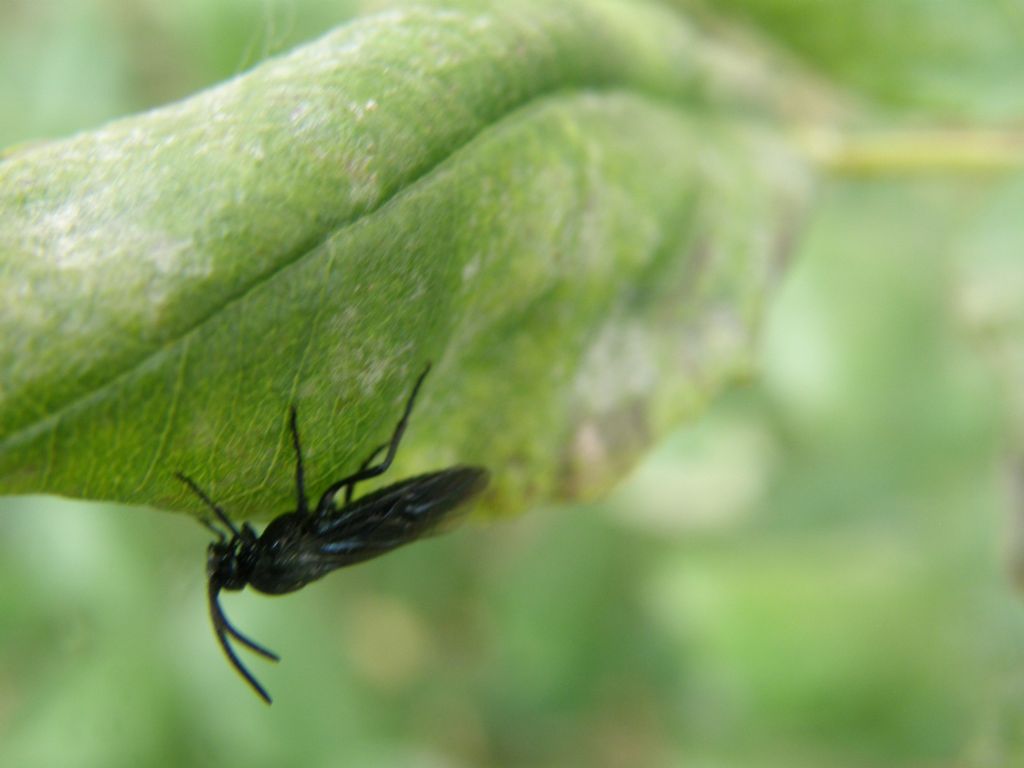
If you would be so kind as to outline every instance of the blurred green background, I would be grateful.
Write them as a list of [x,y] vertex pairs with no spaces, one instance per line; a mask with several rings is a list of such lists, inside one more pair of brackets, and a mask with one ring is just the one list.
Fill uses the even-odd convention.
[[[283,655],[278,668],[251,658],[251,667],[276,698],[266,708],[231,670],[212,637],[205,606],[204,553],[208,533],[184,516],[35,497],[0,501],[0,766],[723,766],[1009,766],[1024,761],[1024,610],[1012,576],[1019,567],[1021,360],[1017,339],[1024,308],[1024,177],[995,173],[984,177],[826,179],[808,217],[788,274],[765,320],[757,377],[719,397],[707,413],[663,443],[610,499],[588,506],[537,509],[515,520],[475,524],[327,579],[281,601],[245,593],[224,598],[236,625]],[[63,134],[194,92],[337,24],[355,4],[322,0],[150,2],[0,0],[0,147]],[[1020,121],[1006,43],[1017,32],[985,14],[1021,12],[1015,2],[904,3],[901,12],[929,11],[928,25],[906,38],[932,58],[892,54],[893,34],[878,36],[891,52],[873,64],[871,48],[827,44],[837,33],[825,14],[793,40],[784,22],[802,3],[745,0],[693,7],[754,28],[863,103],[862,126],[970,120]],[[882,23],[882,3],[842,3],[846,30]],[[940,100],[898,89],[915,78],[942,84]],[[958,81],[943,81],[933,62],[957,64]]]

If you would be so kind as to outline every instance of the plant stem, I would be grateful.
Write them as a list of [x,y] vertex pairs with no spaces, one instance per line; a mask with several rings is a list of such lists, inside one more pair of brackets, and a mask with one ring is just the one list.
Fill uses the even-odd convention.
[[842,177],[871,177],[931,174],[954,175],[1004,173],[1024,170],[1024,131],[968,130],[929,130],[869,132],[844,134],[828,130],[813,129],[801,132],[799,142],[816,165],[829,174]]

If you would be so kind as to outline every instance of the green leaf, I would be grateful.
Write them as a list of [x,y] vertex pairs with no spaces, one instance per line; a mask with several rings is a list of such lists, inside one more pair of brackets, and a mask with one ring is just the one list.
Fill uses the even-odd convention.
[[172,475],[185,470],[238,517],[276,515],[293,499],[287,406],[297,404],[312,493],[353,468],[390,433],[414,380],[427,361],[435,362],[396,465],[396,475],[470,461],[494,470],[488,507],[507,511],[550,496],[588,494],[614,480],[649,443],[744,362],[752,327],[807,190],[805,169],[770,128],[738,113],[765,95],[719,71],[680,18],[646,4],[582,1],[555,5],[520,0],[499,6],[475,3],[392,11],[364,19],[189,100],[62,141],[13,152],[0,168],[0,492],[41,492],[175,508],[196,506]]
[[1024,95],[1020,74],[1024,65],[1024,6],[1013,0],[839,0],[669,0],[673,5],[704,8],[720,23],[725,14],[746,23],[790,49],[812,72],[829,77],[851,90],[887,106],[945,118],[997,120],[1015,124],[1024,116]]

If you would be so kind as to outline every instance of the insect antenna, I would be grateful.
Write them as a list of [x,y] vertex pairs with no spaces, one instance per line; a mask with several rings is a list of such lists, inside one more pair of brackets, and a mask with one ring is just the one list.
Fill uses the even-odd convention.
[[280,661],[279,655],[258,643],[242,633],[233,626],[227,619],[220,608],[218,603],[217,608],[221,615],[223,626],[226,632],[251,650],[272,661]]
[[265,689],[243,664],[234,651],[228,639],[228,634],[254,651],[273,661],[279,661],[279,656],[248,638],[233,627],[225,616],[219,604],[218,598],[220,590],[219,584],[211,580],[208,587],[209,607],[211,618],[216,636],[221,646],[232,665],[260,697],[268,704],[272,703],[272,699]]

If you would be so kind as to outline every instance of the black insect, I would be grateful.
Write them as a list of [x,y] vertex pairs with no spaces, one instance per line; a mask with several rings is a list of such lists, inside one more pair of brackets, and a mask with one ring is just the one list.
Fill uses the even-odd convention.
[[[229,636],[263,657],[278,662],[278,655],[242,634],[227,620],[217,599],[221,590],[242,590],[247,584],[261,592],[274,595],[292,592],[336,569],[373,558],[430,533],[459,506],[481,491],[488,482],[488,471],[482,467],[459,466],[406,479],[352,501],[356,483],[384,474],[392,463],[411,414],[415,398],[430,368],[429,363],[416,383],[389,443],[378,446],[356,472],[328,486],[313,511],[308,507],[304,484],[303,465],[295,407],[290,408],[290,426],[296,457],[297,509],[274,519],[259,536],[247,522],[238,529],[226,514],[193,480],[179,472],[176,476],[204,501],[227,531],[222,530],[207,518],[202,522],[219,537],[208,546],[207,565],[209,607],[215,635],[233,666],[268,705],[272,700],[264,688],[240,661],[230,643]],[[344,490],[344,506],[336,508],[335,497]],[[372,463],[386,448],[386,454],[378,464]]]

